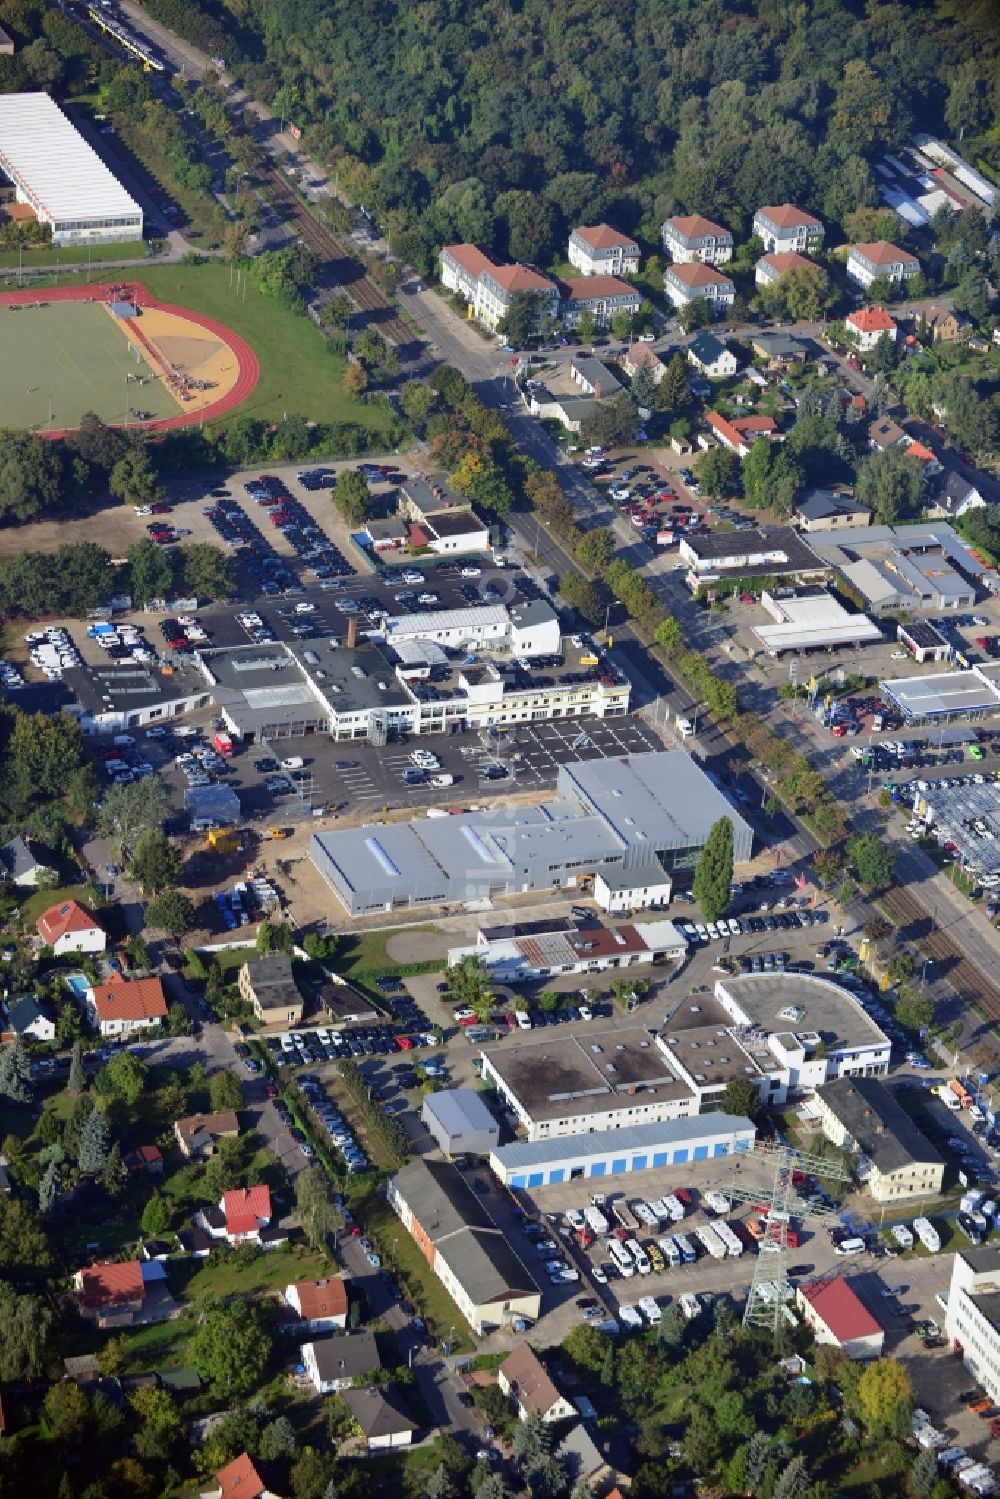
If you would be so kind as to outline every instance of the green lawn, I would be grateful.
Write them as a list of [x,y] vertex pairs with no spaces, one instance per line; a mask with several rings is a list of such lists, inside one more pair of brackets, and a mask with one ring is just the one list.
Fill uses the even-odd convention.
[[384,1199],[372,1192],[358,1205],[356,1215],[379,1250],[384,1262],[395,1270],[407,1296],[417,1307],[431,1331],[439,1340],[453,1335],[455,1351],[469,1351],[474,1347],[464,1318],[400,1221]]
[[[16,271],[20,264],[25,271],[51,266],[88,264],[87,247],[60,247],[47,246],[34,249],[25,249],[20,256],[17,250],[0,250],[0,269],[10,268]],[[102,261],[110,262],[145,259],[151,248],[144,240],[101,246],[91,250],[90,263],[95,265]]]
[[383,431],[390,419],[384,409],[357,402],[345,394],[341,385],[346,361],[332,355],[327,341],[307,317],[293,314],[274,299],[260,294],[247,275],[244,294],[230,285],[230,270],[220,262],[207,262],[200,265],[144,268],[141,279],[154,296],[215,318],[246,339],[260,360],[261,376],[256,390],[238,410],[239,415],[278,420],[288,411],[319,421],[352,423]]
[[264,1253],[245,1265],[212,1256],[197,1263],[197,1268],[187,1276],[185,1284],[180,1286],[182,1261],[175,1262],[168,1271],[172,1287],[176,1285],[179,1299],[189,1303],[208,1295],[228,1296],[265,1294],[280,1290],[294,1281],[322,1278],[336,1272],[336,1268],[327,1255],[303,1246],[297,1246],[291,1249],[280,1248]]
[[[387,943],[397,932],[380,930],[343,937],[339,940],[335,956],[332,962],[338,974],[353,983],[370,988],[373,979],[382,975],[403,976],[437,972],[444,966],[441,958],[409,963],[399,963],[388,956]],[[405,928],[409,932],[422,932],[437,933],[440,929],[432,924]]]
[[20,912],[20,924],[23,929],[33,927],[39,915],[50,907],[73,899],[93,908],[94,890],[90,885],[81,884],[47,890],[37,890],[23,900],[18,908]]

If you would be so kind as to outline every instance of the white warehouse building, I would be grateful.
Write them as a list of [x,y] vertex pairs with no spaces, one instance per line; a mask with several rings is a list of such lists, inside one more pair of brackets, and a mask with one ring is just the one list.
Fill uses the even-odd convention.
[[533,1189],[570,1181],[617,1176],[645,1169],[685,1164],[733,1154],[746,1154],[753,1149],[756,1136],[755,1125],[743,1116],[714,1113],[702,1116],[601,1131],[541,1141],[518,1141],[493,1149],[489,1165],[499,1180],[508,1187]]
[[945,1330],[950,1346],[961,1355],[965,1366],[994,1402],[1000,1398],[1000,1244],[993,1243],[976,1247],[960,1245],[953,1258],[951,1283],[948,1291]]
[[0,94],[0,192],[5,180],[13,186],[16,202],[30,206],[40,223],[51,225],[53,246],[85,246],[140,240],[143,235],[143,211],[47,93]]

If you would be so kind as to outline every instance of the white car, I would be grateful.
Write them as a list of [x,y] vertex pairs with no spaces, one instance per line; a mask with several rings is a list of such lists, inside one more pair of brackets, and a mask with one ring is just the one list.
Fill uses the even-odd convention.
[[425,579],[423,574],[413,570],[406,570],[401,575],[401,581],[406,584],[411,585],[419,585],[424,583]]
[[899,650],[891,652],[890,659],[895,660],[902,660],[906,659],[906,651]]
[[475,578],[481,576],[481,568],[473,564],[467,564],[461,568],[460,575],[465,578]]
[[709,941],[710,935],[708,928],[703,924],[695,924],[695,931],[699,939],[703,942]]
[[593,1013],[591,1009],[588,1005],[582,1004],[578,1006],[578,1012],[581,1020],[588,1021],[593,1020]]
[[295,612],[299,614],[306,614],[315,612],[315,605],[310,602],[303,601],[295,604]]
[[713,940],[717,940],[720,936],[720,932],[718,926],[712,922],[707,923],[708,937]]
[[433,604],[439,602],[439,595],[433,592],[423,592],[418,595],[418,602],[425,605]]
[[149,505],[142,505],[134,507],[134,514],[137,516],[146,516],[152,514],[152,507]]
[[600,1266],[593,1266],[591,1270],[592,1277],[595,1282],[599,1284],[608,1284],[608,1276],[605,1270]]

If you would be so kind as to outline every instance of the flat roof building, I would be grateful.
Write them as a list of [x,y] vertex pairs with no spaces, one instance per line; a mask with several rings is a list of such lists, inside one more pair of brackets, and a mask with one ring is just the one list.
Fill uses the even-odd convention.
[[484,1205],[453,1166],[416,1157],[387,1182],[387,1200],[471,1326],[480,1334],[490,1329],[538,1319],[542,1299],[537,1284]]
[[871,526],[810,535],[811,545],[822,560],[837,570],[858,596],[865,610],[877,616],[902,609],[954,610],[973,606],[985,570],[946,521],[931,521],[899,527]]
[[824,1134],[835,1144],[860,1155],[859,1176],[865,1180],[874,1202],[887,1203],[940,1194],[945,1166],[941,1156],[883,1083],[873,1077],[842,1077],[817,1089],[815,1097]]
[[69,709],[79,720],[84,733],[116,732],[158,723],[207,706],[212,702],[212,696],[202,674],[191,661],[172,661],[169,667],[124,661],[65,669],[62,679],[76,700]]
[[651,963],[663,958],[678,960],[687,953],[687,942],[670,921],[661,921],[641,927],[629,924],[611,928],[595,921],[559,920],[535,923],[536,931],[520,933],[515,929],[479,930],[475,945],[448,949],[448,965],[454,966],[470,955],[484,965],[498,982],[513,983],[571,973],[593,973]]
[[843,646],[857,647],[882,642],[882,631],[863,614],[849,612],[834,595],[822,589],[790,596],[779,595],[764,591],[760,601],[775,623],[750,626],[752,633],[771,657],[778,657],[785,651],[802,651]]
[[953,1259],[945,1321],[945,1330],[949,1343],[961,1356],[965,1366],[994,1402],[1000,1398],[1000,1243],[967,1248],[959,1238]]
[[16,187],[16,201],[30,206],[41,223],[51,225],[54,246],[98,244],[141,240],[143,233],[143,211],[49,95],[42,92],[0,94],[0,168]]
[[979,719],[1000,715],[1000,663],[982,662],[965,669],[958,669],[931,674],[882,680],[878,684],[881,696],[894,704],[908,725],[964,719]]
[[684,536],[680,542],[679,557],[690,566],[686,580],[693,591],[717,583],[728,577],[820,578],[829,572],[829,566],[791,527],[761,527],[752,531],[729,533],[713,532],[703,536]]
[[735,862],[746,862],[752,854],[753,830],[685,751],[666,751],[561,766],[554,799],[530,807],[503,807],[426,821],[342,829],[314,836],[309,850],[313,862],[350,913],[462,902],[556,888],[574,889],[581,877],[604,867],[647,867],[654,857],[668,873],[693,869],[713,822],[725,815],[733,824]]
[[499,1125],[479,1093],[472,1089],[441,1089],[427,1095],[422,1105],[421,1119],[443,1153],[450,1157],[463,1154],[486,1155],[499,1143]]
[[494,1149],[489,1163],[498,1180],[510,1188],[530,1190],[573,1180],[614,1177],[640,1170],[683,1164],[752,1151],[756,1137],[755,1125],[745,1117],[714,1112],[705,1115],[606,1129],[600,1128],[568,1136],[534,1141],[518,1141]]

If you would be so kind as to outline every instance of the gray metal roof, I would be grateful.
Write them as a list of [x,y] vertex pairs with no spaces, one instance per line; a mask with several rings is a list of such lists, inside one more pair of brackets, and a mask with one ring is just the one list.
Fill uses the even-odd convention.
[[856,1143],[858,1148],[881,1173],[896,1171],[917,1163],[940,1164],[942,1158],[883,1083],[874,1078],[842,1077],[817,1089],[817,1095],[833,1113]]
[[392,1178],[393,1187],[405,1201],[426,1235],[434,1244],[467,1228],[493,1229],[493,1221],[483,1205],[454,1167],[443,1163],[418,1158],[411,1161]]
[[424,1109],[434,1115],[441,1127],[451,1136],[479,1130],[498,1131],[499,1125],[478,1092],[472,1089],[447,1089],[428,1094],[424,1101]]
[[910,719],[933,717],[955,714],[995,711],[1000,707],[1000,688],[977,668],[910,677],[884,680],[879,683],[880,691],[888,695]]
[[620,1155],[644,1149],[668,1149],[702,1142],[707,1139],[755,1139],[756,1133],[753,1123],[747,1117],[714,1112],[685,1118],[529,1142],[519,1141],[496,1148],[490,1155],[508,1172],[573,1160],[581,1156],[600,1155],[613,1152]]

